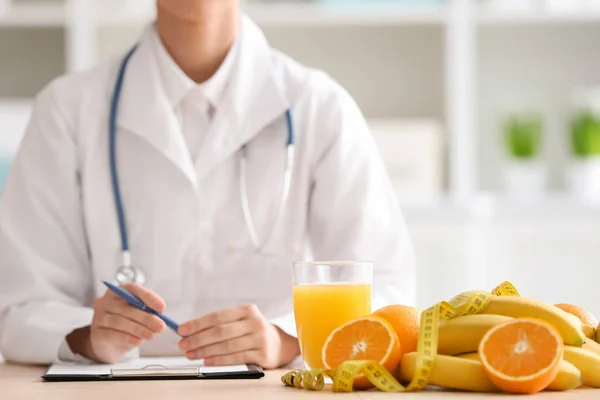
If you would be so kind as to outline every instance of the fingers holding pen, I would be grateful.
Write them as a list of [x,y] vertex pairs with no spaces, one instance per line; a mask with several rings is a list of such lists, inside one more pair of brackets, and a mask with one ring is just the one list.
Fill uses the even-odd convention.
[[122,288],[137,297],[145,304],[149,307],[159,312],[164,312],[166,305],[163,299],[156,294],[150,290],[136,283],[130,283],[122,285]]
[[107,312],[111,314],[119,315],[142,326],[155,334],[164,331],[166,324],[161,319],[156,316],[132,307],[123,300],[119,298],[116,298],[111,301],[111,305]]
[[103,313],[99,319],[98,326],[101,328],[119,331],[130,335],[136,338],[144,340],[152,340],[154,337],[156,332],[150,329],[146,326],[116,313],[114,313],[110,312]]
[[[94,302],[94,314],[90,330],[90,352],[93,359],[104,362],[117,361],[129,350],[140,345],[143,340],[152,340],[156,334],[164,330],[166,325],[161,319],[156,316],[131,306],[124,300],[109,290]],[[127,289],[156,309],[164,309],[164,301],[148,290],[134,285],[128,285]]]

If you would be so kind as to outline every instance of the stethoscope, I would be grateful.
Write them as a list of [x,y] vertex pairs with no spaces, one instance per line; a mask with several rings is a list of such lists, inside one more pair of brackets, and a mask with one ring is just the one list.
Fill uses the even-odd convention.
[[[129,247],[124,208],[121,197],[116,161],[116,124],[117,112],[126,68],[137,46],[134,46],[124,58],[121,64],[112,96],[109,120],[109,154],[112,185],[121,239],[122,264],[118,269],[115,275],[116,281],[120,284],[134,282],[144,285],[145,275],[141,269],[133,266],[131,254]],[[246,144],[242,147],[239,158],[240,176],[240,194],[244,218],[254,247],[259,254],[268,255],[263,249],[270,240],[282,216],[289,197],[292,174],[294,166],[295,154],[294,133],[291,110],[289,108],[286,112],[288,134],[286,160],[281,196],[277,216],[270,233],[264,242],[260,243],[251,215],[248,202],[247,179],[247,157]]]

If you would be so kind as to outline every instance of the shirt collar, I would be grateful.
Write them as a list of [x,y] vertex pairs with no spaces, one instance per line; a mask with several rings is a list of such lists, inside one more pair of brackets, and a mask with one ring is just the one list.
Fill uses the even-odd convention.
[[186,75],[176,63],[165,48],[156,30],[154,25],[151,30],[151,34],[159,71],[165,92],[172,106],[176,108],[186,95],[193,91],[202,93],[212,107],[216,107],[224,90],[234,63],[238,47],[238,40],[236,40],[227,55],[225,59],[214,75],[206,81],[199,84],[195,82]]

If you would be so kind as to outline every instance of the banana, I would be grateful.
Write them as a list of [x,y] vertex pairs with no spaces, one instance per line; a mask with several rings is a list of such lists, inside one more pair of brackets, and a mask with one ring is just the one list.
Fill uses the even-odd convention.
[[582,332],[583,330],[585,336],[589,339],[594,340],[594,339],[596,335],[596,329],[593,327],[582,322],[581,324]]
[[438,354],[447,355],[454,355],[471,352],[476,352],[482,338],[489,329],[501,323],[514,319],[508,316],[487,314],[473,314],[461,316],[447,320],[440,321],[438,339]]
[[[566,391],[574,389],[582,385],[582,374],[573,364],[563,359],[560,362],[559,370],[556,377],[552,382],[545,390],[552,391]],[[459,355],[455,357],[466,359],[479,361],[479,355],[476,351]]]
[[472,360],[479,361],[480,361],[479,353],[475,351],[471,352],[456,355],[455,357]]
[[583,344],[582,348],[592,352],[595,353],[600,356],[600,344],[593,340],[585,340],[587,341]]
[[588,350],[582,348],[570,346],[565,346],[564,353],[564,360],[565,360],[573,364],[581,373],[583,385],[595,388],[600,388],[600,355]]
[[581,327],[581,322],[577,322],[569,316],[570,314],[557,307],[541,301],[529,298],[513,296],[492,296],[488,305],[480,314],[487,314],[502,315],[517,318],[534,318],[542,320],[555,327],[561,335],[565,344],[577,347],[581,347],[586,339]]
[[[435,355],[434,363],[428,380],[430,385],[459,390],[479,392],[500,392],[500,389],[492,383],[486,375],[479,361],[445,355]],[[401,382],[406,383],[411,381],[415,373],[416,367],[417,352],[413,352],[404,354],[398,369],[394,377]]]
[[583,379],[581,371],[571,363],[563,358],[560,362],[559,370],[555,378],[552,383],[545,389],[551,391],[565,391],[575,389],[583,384]]

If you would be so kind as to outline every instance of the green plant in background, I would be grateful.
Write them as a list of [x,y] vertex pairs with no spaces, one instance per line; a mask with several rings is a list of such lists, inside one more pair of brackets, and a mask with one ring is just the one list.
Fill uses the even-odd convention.
[[504,125],[505,141],[508,153],[514,158],[523,159],[530,159],[536,157],[541,150],[543,124],[540,114],[512,114],[507,117]]
[[582,111],[573,118],[571,125],[571,141],[573,154],[579,157],[586,157],[600,155],[600,116],[599,116],[587,111]]

